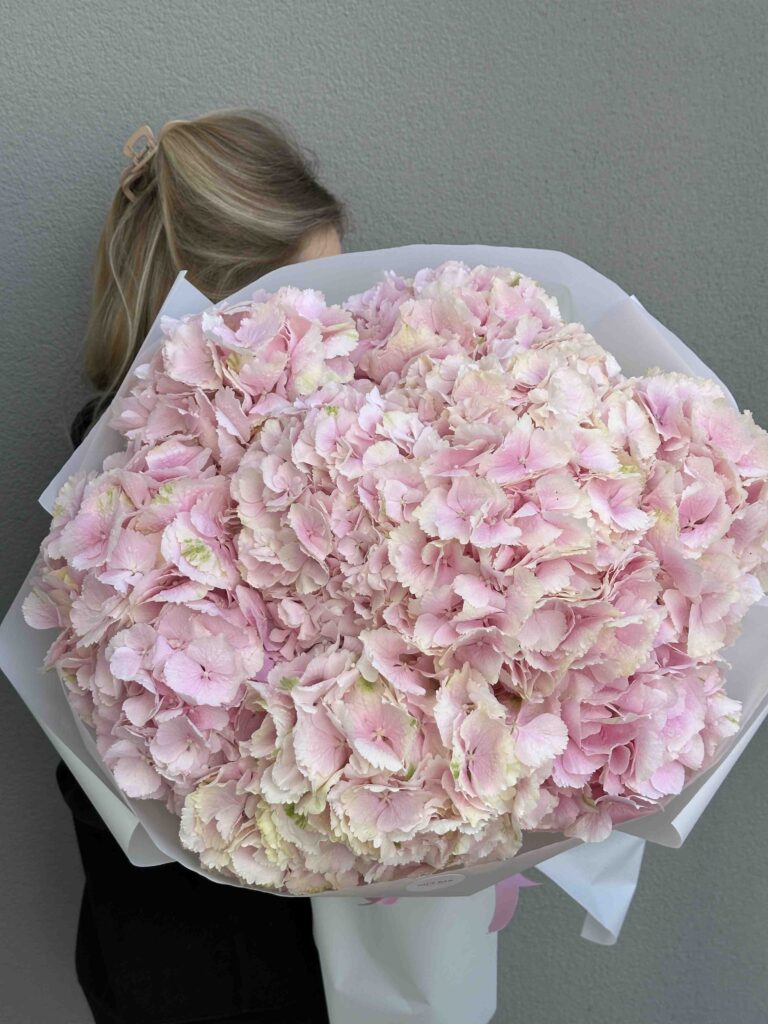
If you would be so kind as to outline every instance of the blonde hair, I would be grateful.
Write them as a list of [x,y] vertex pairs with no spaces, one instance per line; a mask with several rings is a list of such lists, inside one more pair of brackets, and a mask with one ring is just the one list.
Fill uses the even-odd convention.
[[315,178],[315,155],[301,148],[287,127],[274,116],[247,107],[211,112],[195,119],[167,121],[158,134],[154,150],[130,178],[131,200],[121,186],[116,190],[98,244],[94,266],[91,310],[85,338],[85,368],[89,379],[105,396],[119,385],[157,314],[179,270],[187,270],[187,279],[214,303],[275,268],[295,262],[304,243],[317,230],[333,227],[342,238],[348,225],[345,207]]

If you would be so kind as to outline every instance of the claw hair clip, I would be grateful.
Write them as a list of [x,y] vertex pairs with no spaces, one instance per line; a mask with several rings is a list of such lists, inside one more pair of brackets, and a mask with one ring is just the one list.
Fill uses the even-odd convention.
[[[123,154],[131,159],[131,163],[124,169],[120,181],[122,190],[130,202],[136,199],[135,193],[130,189],[129,184],[157,150],[157,141],[149,125],[142,125],[127,139],[123,147]],[[137,145],[143,140],[144,145]]]

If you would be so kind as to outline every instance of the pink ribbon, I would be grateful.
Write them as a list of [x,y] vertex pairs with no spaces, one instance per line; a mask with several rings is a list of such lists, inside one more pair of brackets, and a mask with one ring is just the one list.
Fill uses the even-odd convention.
[[[494,912],[488,927],[488,932],[492,933],[500,931],[508,925],[514,917],[518,905],[520,889],[537,886],[541,883],[530,880],[522,874],[516,874],[501,881],[495,885],[495,903]],[[390,905],[398,902],[398,897],[366,898],[362,905],[372,905],[377,904]]]
[[537,886],[541,883],[530,880],[522,874],[517,874],[507,878],[496,884],[495,889],[495,909],[488,929],[489,933],[498,932],[507,926],[514,917],[518,903],[520,889]]

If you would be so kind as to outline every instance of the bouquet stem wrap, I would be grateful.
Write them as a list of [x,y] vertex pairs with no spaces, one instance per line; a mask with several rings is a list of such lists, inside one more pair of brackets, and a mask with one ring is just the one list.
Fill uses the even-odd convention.
[[332,1024],[393,1024],[402,1020],[419,1024],[488,1024],[496,1009],[497,973],[497,933],[487,931],[496,904],[493,886],[470,896],[455,898],[413,898],[388,905],[362,906],[358,900],[313,900],[314,937],[319,951],[329,1015]]

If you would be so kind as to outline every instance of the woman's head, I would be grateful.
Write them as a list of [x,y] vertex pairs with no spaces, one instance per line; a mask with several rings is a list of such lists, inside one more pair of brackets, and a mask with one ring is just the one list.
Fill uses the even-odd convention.
[[188,281],[216,302],[278,266],[338,253],[347,227],[345,207],[315,177],[314,161],[275,117],[245,107],[213,112],[194,119],[168,121],[159,132],[153,154],[130,174],[114,197],[98,245],[94,272],[91,314],[86,337],[85,364],[90,380],[101,390],[108,392],[120,382],[157,314],[179,270],[186,269]]

